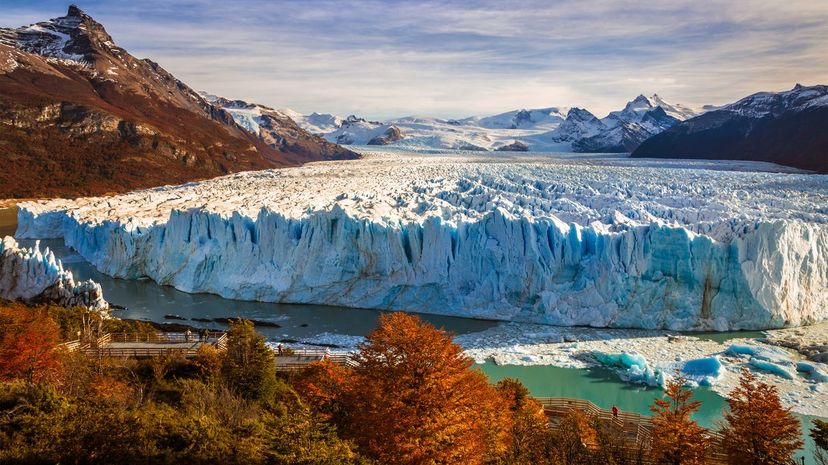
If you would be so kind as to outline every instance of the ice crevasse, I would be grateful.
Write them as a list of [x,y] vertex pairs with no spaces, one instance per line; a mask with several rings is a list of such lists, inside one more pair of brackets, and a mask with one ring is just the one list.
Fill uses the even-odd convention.
[[[828,318],[828,230],[826,224],[779,218],[740,224],[738,233],[722,241],[682,226],[655,221],[612,229],[563,220],[554,214],[533,215],[489,201],[487,212],[459,220],[438,212],[415,221],[402,215],[363,215],[339,201],[320,206],[309,203],[300,213],[284,208],[232,208],[225,212],[192,200],[153,212],[153,219],[99,213],[118,208],[118,197],[89,214],[90,205],[25,203],[20,207],[18,236],[25,237],[61,237],[102,272],[120,278],[146,277],[188,292],[210,292],[228,298],[274,302],[307,303],[420,312],[538,323],[615,327],[722,330],[772,328],[818,322]],[[142,194],[157,205],[185,196],[186,186]]]

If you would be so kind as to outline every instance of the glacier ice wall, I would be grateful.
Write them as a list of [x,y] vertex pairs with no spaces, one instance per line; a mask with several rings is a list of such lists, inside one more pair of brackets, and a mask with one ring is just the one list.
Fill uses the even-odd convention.
[[828,319],[828,176],[766,171],[773,165],[739,162],[637,159],[546,154],[502,155],[442,155],[366,152],[360,160],[236,174],[197,183],[143,190],[117,196],[20,203],[18,237],[61,237],[105,274],[126,278],[145,277],[190,292],[207,292],[238,299],[390,309],[563,325],[687,329],[752,329],[807,324]]
[[254,219],[235,213],[228,217],[201,209],[172,210],[167,221],[136,228],[114,220],[85,223],[66,211],[59,222],[54,211],[42,213],[21,206],[19,235],[63,238],[104,273],[121,278],[146,277],[184,291],[214,293],[229,298],[275,302],[318,303],[366,308],[389,309],[562,325],[717,330],[770,328],[813,323],[828,318],[828,231],[823,225],[791,220],[759,222],[725,243],[680,227],[652,224],[635,226],[616,233],[546,218],[515,216],[498,208],[474,221],[453,223],[432,215],[420,223],[383,223],[355,217],[338,206],[293,218],[262,208]]
[[12,237],[5,237],[0,243],[0,298],[11,300],[20,299],[29,302],[52,302],[65,307],[73,307],[80,306],[96,310],[106,310],[110,306],[104,299],[100,285],[91,280],[76,283],[71,272],[64,269],[61,263],[47,247],[45,251],[40,250],[39,241],[31,248],[20,247]]

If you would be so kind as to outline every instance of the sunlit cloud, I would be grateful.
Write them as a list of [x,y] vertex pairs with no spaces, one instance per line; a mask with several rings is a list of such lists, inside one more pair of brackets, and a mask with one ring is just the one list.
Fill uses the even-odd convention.
[[[767,0],[641,2],[597,1],[450,2],[342,1],[317,0],[272,2],[195,0],[180,2],[160,1],[90,0],[79,5],[104,24],[117,42],[139,57],[150,57],[196,89],[304,112],[356,113],[374,118],[419,114],[453,117],[493,113],[518,108],[581,105],[601,116],[641,93],[658,93],[670,101],[692,105],[721,104],[760,90],[783,90],[800,81],[805,84],[828,83],[828,2],[805,0],[771,1]],[[67,5],[58,1],[2,0],[2,26],[15,26],[62,14]]]

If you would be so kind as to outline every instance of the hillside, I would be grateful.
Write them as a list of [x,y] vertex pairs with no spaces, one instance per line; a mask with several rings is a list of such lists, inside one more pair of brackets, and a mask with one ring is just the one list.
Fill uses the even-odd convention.
[[[302,144],[271,145],[237,125],[228,113],[211,105],[185,84],[150,60],[136,58],[116,45],[103,26],[75,6],[71,6],[66,16],[15,29],[0,29],[0,146],[5,169],[0,172],[0,197],[71,196],[102,194],[208,178],[233,172],[286,166],[322,159],[320,155],[330,144],[310,135]],[[341,149],[344,156],[354,158],[354,153]]]

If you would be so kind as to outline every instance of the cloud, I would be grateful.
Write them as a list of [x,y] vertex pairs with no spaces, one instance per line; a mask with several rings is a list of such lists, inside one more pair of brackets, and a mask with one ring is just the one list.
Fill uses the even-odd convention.
[[[828,80],[828,2],[763,0],[640,2],[597,0],[586,2],[573,0],[505,2],[487,1],[340,1],[320,0],[263,2],[244,0],[229,2],[194,0],[179,2],[160,1],[90,0],[80,6],[104,24],[117,42],[138,56],[150,57],[197,89],[305,112],[357,113],[376,118],[415,114],[455,117],[498,112],[521,107],[582,106],[600,115],[620,107],[637,94],[657,92],[669,100],[694,105],[728,102],[758,90],[781,90],[799,82],[811,84]],[[4,0],[3,24],[11,26],[61,14],[66,6],[60,2]]]

